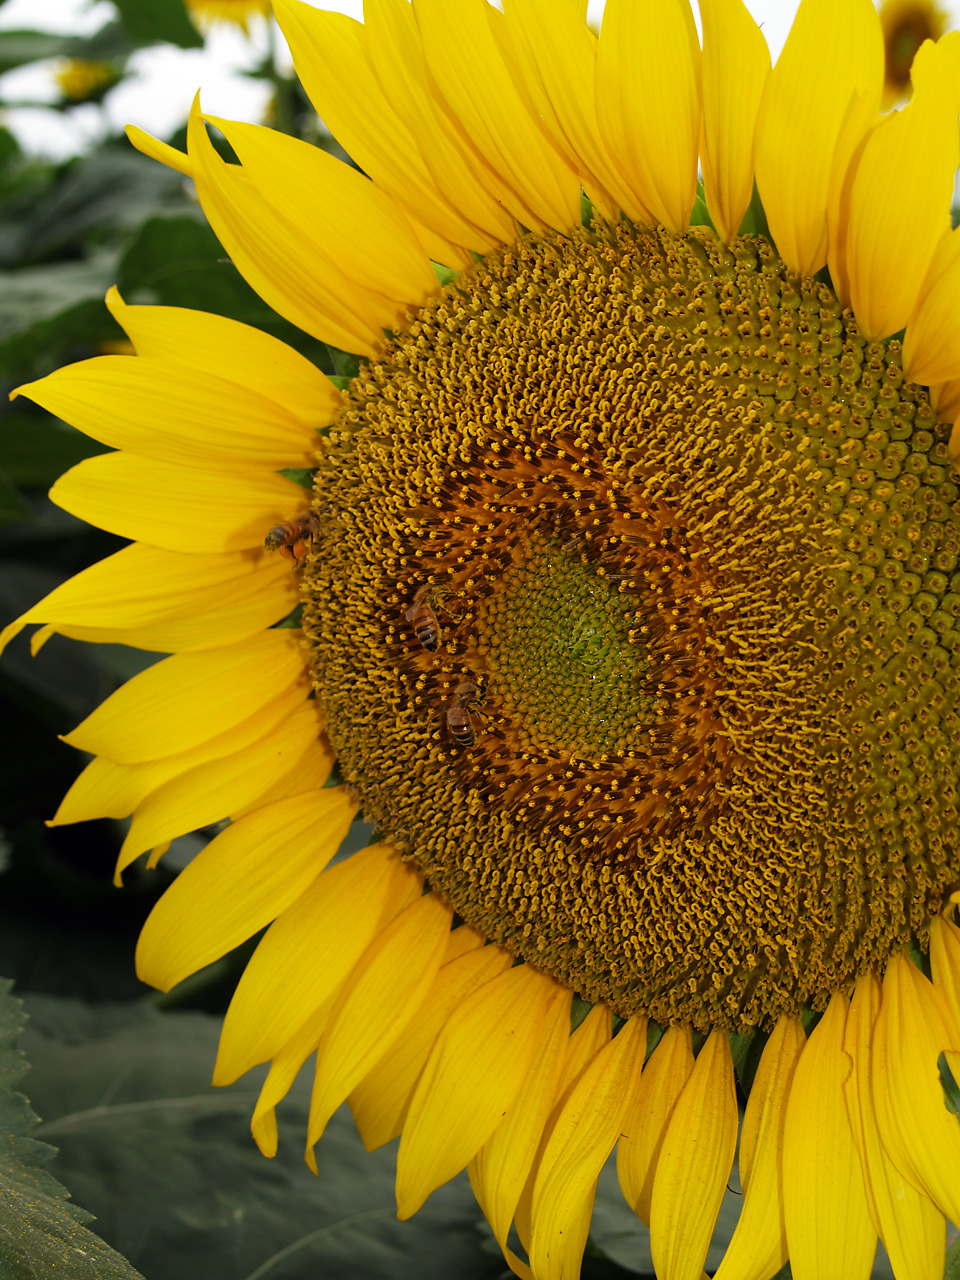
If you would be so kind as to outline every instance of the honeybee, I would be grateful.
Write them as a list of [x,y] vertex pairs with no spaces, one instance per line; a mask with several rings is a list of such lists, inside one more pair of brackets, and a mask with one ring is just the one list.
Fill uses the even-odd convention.
[[267,550],[279,552],[299,565],[306,553],[306,540],[318,532],[319,528],[318,518],[314,512],[308,511],[300,514],[290,521],[282,522],[271,529],[264,538],[264,545]]
[[477,691],[476,686],[471,682],[463,682],[457,686],[446,712],[447,727],[456,745],[462,748],[472,747],[475,742],[475,731],[469,711],[469,703],[476,697]]
[[439,623],[432,607],[432,587],[427,584],[417,590],[412,606],[404,613],[405,620],[411,623],[419,641],[424,648],[432,652],[436,650],[441,638]]

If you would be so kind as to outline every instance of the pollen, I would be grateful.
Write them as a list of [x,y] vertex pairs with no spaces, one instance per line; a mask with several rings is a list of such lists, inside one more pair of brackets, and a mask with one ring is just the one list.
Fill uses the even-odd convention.
[[[315,686],[345,778],[358,792],[366,818],[420,868],[464,920],[590,1000],[666,1022],[745,1030],[828,997],[899,950],[960,886],[956,865],[960,510],[945,437],[923,389],[904,380],[898,343],[869,344],[826,284],[788,272],[765,239],[743,238],[727,249],[705,228],[679,235],[638,230],[626,221],[568,236],[531,234],[459,275],[361,370],[320,460],[314,503],[317,531],[307,565],[305,619]],[[409,619],[429,606],[437,644],[428,649]]]

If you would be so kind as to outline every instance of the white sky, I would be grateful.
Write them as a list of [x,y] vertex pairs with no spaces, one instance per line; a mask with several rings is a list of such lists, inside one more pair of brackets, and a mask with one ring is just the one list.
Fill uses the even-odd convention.
[[[99,138],[108,127],[115,130],[130,122],[164,138],[184,122],[196,90],[201,89],[204,109],[214,115],[260,122],[271,90],[264,82],[246,78],[241,74],[263,58],[268,40],[266,21],[252,21],[249,41],[237,27],[221,23],[209,34],[204,49],[182,50],[165,44],[136,52],[128,63],[132,73],[106,97],[103,107],[86,103],[66,113],[46,111],[39,105],[17,107],[4,113],[2,118],[24,147],[55,160],[80,152]],[[0,29],[46,30],[64,34],[92,34],[110,18],[114,8],[107,0],[7,0],[0,8]],[[7,101],[37,105],[59,97],[51,76],[56,64],[38,63],[0,76],[0,94]],[[761,26],[775,56],[781,47],[796,8],[797,0],[747,0],[748,6]],[[362,0],[325,0],[316,7],[335,9],[361,19]],[[589,0],[590,19],[600,19],[604,0]],[[277,44],[285,51],[282,37],[276,31]]]

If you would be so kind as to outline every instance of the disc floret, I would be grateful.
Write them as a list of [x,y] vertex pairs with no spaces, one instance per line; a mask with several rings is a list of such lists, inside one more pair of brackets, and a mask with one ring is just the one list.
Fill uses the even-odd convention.
[[[310,562],[308,614],[316,683],[345,770],[372,821],[414,859],[465,920],[583,994],[617,1010],[708,1027],[754,1025],[828,996],[906,943],[958,884],[948,834],[958,817],[952,750],[960,607],[957,490],[946,465],[945,435],[922,389],[903,381],[898,343],[868,344],[827,285],[789,273],[764,239],[741,238],[728,250],[703,228],[681,236],[640,231],[625,222],[571,236],[529,236],[457,277],[357,379],[318,476],[319,554]],[[410,625],[411,610],[429,598],[439,641],[432,650]],[[458,698],[470,715],[469,733],[450,728]]]

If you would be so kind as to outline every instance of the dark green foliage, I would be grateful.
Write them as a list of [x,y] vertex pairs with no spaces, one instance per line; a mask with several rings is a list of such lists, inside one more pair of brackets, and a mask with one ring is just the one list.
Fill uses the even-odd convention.
[[320,1178],[313,1178],[302,1160],[310,1081],[305,1072],[280,1111],[280,1150],[275,1160],[264,1159],[251,1140],[248,1120],[264,1073],[223,1090],[208,1084],[221,1023],[201,1013],[159,1013],[144,1002],[93,1006],[53,997],[33,997],[28,1003],[32,1018],[24,1042],[33,1062],[32,1098],[45,1117],[40,1133],[58,1144],[57,1172],[97,1215],[97,1230],[154,1280],[251,1280],[261,1268],[273,1280],[323,1275],[324,1280],[363,1276],[416,1280],[426,1277],[478,1280],[499,1275],[503,1265],[482,1249],[481,1219],[465,1176],[438,1192],[411,1223],[397,1223],[393,1195],[395,1144],[375,1154],[365,1153],[345,1107],[335,1116],[317,1151]]
[[30,1135],[40,1122],[23,1095],[14,1088],[29,1069],[25,1055],[16,1046],[24,1021],[20,1001],[11,997],[9,981],[0,984],[0,1277],[4,1280],[43,1280],[54,1275],[69,1280],[136,1280],[140,1273],[84,1225],[93,1215],[68,1202],[68,1192],[45,1167],[57,1153],[54,1148]]
[[122,21],[131,39],[140,44],[151,44],[157,41],[164,41],[186,48],[203,46],[203,39],[189,18],[182,0],[114,0]]

